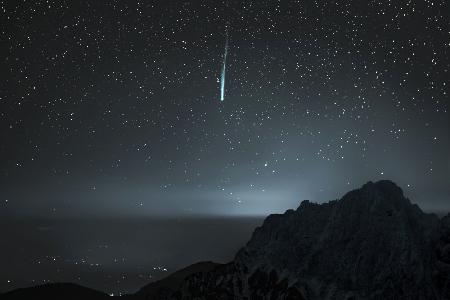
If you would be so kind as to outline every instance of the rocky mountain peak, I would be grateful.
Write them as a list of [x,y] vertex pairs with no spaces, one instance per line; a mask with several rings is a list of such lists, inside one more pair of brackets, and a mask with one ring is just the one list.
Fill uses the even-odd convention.
[[[190,295],[188,292],[200,287],[208,296],[224,299],[308,299],[442,299],[450,285],[446,259],[450,248],[443,234],[443,221],[436,216],[422,212],[418,206],[413,204],[403,195],[403,191],[393,182],[384,180],[376,182],[368,182],[360,188],[349,192],[340,199],[321,204],[303,201],[297,210],[289,210],[282,214],[276,214],[268,216],[262,226],[256,229],[247,245],[240,250],[232,263],[218,268],[205,276],[194,276],[186,282],[179,295]],[[210,299],[207,297],[201,297],[197,299]]]
[[[296,210],[288,210],[283,214],[268,215],[261,227],[256,228],[250,240],[236,255],[234,260],[226,265],[209,262],[198,263],[174,273],[166,278],[143,287],[138,293],[122,298],[129,299],[187,300],[192,299],[201,300],[214,299],[231,300],[258,299],[267,300],[372,299],[398,299],[439,300],[450,299],[450,214],[440,220],[436,215],[424,213],[418,206],[411,203],[395,183],[385,180],[376,182],[368,182],[360,188],[347,193],[341,199],[319,204],[304,200]],[[38,288],[6,294],[6,299],[22,299],[29,295],[40,295],[49,299],[56,295],[69,295],[93,294],[98,300],[105,296],[69,286],[42,286]],[[86,300],[94,297],[81,297]]]

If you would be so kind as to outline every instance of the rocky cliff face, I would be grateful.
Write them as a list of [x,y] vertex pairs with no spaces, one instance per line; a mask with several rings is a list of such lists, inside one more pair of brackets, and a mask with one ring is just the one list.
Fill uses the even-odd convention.
[[248,244],[238,252],[233,262],[216,268],[210,272],[189,276],[171,298],[176,299],[360,299],[450,299],[450,215],[440,220],[437,216],[424,213],[404,196],[402,190],[389,180],[365,184],[362,188],[350,192],[341,199],[320,205],[304,201],[297,210],[289,210],[283,214],[269,216],[261,227],[257,228]]
[[[332,299],[336,300],[391,299],[441,300],[450,298],[450,214],[440,220],[435,214],[426,214],[404,197],[402,190],[389,180],[373,183],[369,182],[359,189],[349,192],[341,199],[322,204],[316,204],[304,201],[297,210],[289,210],[282,214],[269,216],[260,227],[255,230],[251,239],[237,254],[232,262],[224,265],[209,262],[199,263],[178,271],[164,279],[145,286],[138,293],[121,298],[125,299],[192,300],[232,300],[307,300]],[[104,299],[105,294],[70,284],[56,284],[15,291],[0,295],[0,299]]]
[[450,214],[442,219],[439,230],[439,239],[437,243],[436,242],[435,253],[436,257],[434,275],[433,279],[436,286],[444,299],[450,299]]

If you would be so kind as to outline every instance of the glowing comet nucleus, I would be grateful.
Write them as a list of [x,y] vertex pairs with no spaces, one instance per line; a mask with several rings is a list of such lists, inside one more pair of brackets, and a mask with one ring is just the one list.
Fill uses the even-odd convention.
[[224,101],[225,97],[225,86],[226,68],[226,64],[228,48],[228,29],[226,32],[226,39],[224,53],[222,69],[221,76],[220,85],[220,89],[221,98],[220,96],[221,101]]

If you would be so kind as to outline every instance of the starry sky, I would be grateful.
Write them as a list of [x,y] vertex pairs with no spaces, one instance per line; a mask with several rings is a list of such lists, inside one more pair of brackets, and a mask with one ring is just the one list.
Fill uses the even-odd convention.
[[[329,201],[369,180],[390,179],[396,181],[414,202],[429,210],[450,209],[449,111],[450,21],[448,1],[340,1],[277,1],[273,0],[183,1],[0,1],[1,32],[0,91],[0,216],[116,216],[187,215],[262,215],[297,207],[301,200]],[[220,82],[227,28],[229,37],[224,101],[220,101]]]

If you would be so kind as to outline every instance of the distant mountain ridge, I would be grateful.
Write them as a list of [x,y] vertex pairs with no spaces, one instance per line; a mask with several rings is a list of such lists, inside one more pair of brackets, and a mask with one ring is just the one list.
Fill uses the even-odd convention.
[[360,188],[349,192],[340,199],[321,204],[303,201],[298,209],[268,216],[262,225],[255,230],[250,240],[236,255],[233,261],[227,264],[199,263],[179,271],[162,280],[149,284],[134,295],[128,295],[126,299],[159,299],[164,300],[201,299],[302,299],[307,300],[330,299],[437,299],[450,299],[450,214],[440,219],[435,214],[427,214],[407,199],[400,188],[392,182],[387,180],[367,183]]
[[107,299],[110,297],[105,293],[81,286],[77,284],[71,283],[51,283],[34,287],[17,289],[0,295],[0,299],[16,300],[29,299],[41,299],[45,300],[62,299],[67,300],[90,299]]

